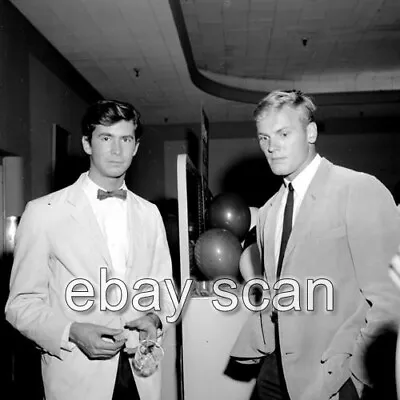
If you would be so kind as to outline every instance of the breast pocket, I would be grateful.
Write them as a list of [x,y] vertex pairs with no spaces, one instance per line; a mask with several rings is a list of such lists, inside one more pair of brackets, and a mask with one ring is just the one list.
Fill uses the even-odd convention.
[[330,229],[323,230],[325,229],[319,229],[311,234],[310,237],[318,241],[322,241],[331,239],[332,240],[341,238],[345,236],[346,236],[346,229],[345,225],[341,225]]

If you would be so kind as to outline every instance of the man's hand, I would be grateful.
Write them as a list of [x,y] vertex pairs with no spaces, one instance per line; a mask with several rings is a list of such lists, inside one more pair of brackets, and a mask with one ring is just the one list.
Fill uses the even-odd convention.
[[157,331],[161,326],[161,322],[156,314],[148,314],[137,319],[129,322],[124,326],[130,329],[139,331],[139,340],[143,340],[147,339],[155,341],[157,340]]
[[121,337],[117,339],[115,336],[120,335],[123,331],[123,329],[115,329],[99,325],[87,323],[79,323],[75,322],[71,325],[69,338],[71,342],[75,343],[84,354],[90,359],[107,359],[111,358],[117,354],[125,343],[126,339]]

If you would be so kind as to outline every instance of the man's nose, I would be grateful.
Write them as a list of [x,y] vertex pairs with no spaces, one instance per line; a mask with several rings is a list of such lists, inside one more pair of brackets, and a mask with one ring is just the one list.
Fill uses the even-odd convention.
[[113,154],[120,154],[121,150],[121,145],[119,141],[118,140],[114,140],[112,143],[112,146],[111,150]]
[[267,149],[269,153],[273,153],[277,148],[276,140],[274,139],[270,139],[268,144],[268,148]]

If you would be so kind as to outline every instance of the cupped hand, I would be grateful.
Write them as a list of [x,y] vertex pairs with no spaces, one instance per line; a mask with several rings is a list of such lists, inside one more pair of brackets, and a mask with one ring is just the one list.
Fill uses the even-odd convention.
[[121,334],[123,333],[123,329],[116,329],[89,323],[81,323],[75,322],[71,325],[70,332],[70,341],[76,344],[81,351],[90,359],[110,359],[118,353],[127,340]]

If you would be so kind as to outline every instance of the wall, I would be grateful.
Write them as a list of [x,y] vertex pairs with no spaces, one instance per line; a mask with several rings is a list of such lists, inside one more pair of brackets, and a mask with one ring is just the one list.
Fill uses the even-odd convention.
[[49,142],[49,128],[53,122],[60,123],[75,130],[76,126],[75,118],[81,113],[82,106],[101,97],[28,21],[20,13],[13,5],[6,0],[0,0],[0,147],[1,151],[23,156],[24,162],[25,202],[48,191],[48,174],[46,164],[50,163]]
[[24,157],[24,170],[25,192],[29,194],[31,186],[29,177],[30,159],[29,124],[29,88],[28,53],[26,45],[26,39],[19,13],[5,1],[0,1],[0,117],[0,150]]
[[[319,124],[320,130],[317,144],[319,152],[333,162],[344,166],[375,175],[391,190],[400,179],[400,135],[398,130],[400,119],[376,119],[361,118],[330,120]],[[271,174],[265,159],[258,146],[254,124],[250,122],[236,123],[214,123],[210,122],[209,186],[214,194],[225,191],[235,191],[243,195],[250,205],[259,206],[274,192],[280,182]],[[137,182],[132,185],[139,193],[152,200],[176,197],[176,155],[182,152],[188,152],[195,164],[197,164],[199,124],[189,124],[185,125],[148,127],[138,156],[139,172],[136,177]],[[136,173],[135,164],[131,172]]]
[[[23,172],[24,178],[24,203],[33,198],[49,192],[49,166],[51,162],[51,129],[54,122],[77,134],[77,120],[83,109],[84,105],[101,97],[26,19],[6,0],[0,0],[0,154],[14,154],[22,157],[24,162]],[[2,390],[6,392],[12,392],[14,398],[42,399],[40,355],[33,347],[30,342],[17,333],[2,319],[1,324],[4,340],[9,344],[6,348],[1,361],[2,370],[5,371]],[[8,285],[12,259],[1,257],[1,266],[2,298],[1,305],[3,309],[8,295]]]
[[164,156],[164,145],[163,132],[151,127],[145,127],[143,136],[141,139],[138,151],[126,176],[126,183],[129,188],[138,194],[149,200],[156,201],[164,197],[164,181],[165,181],[163,164]]
[[[80,121],[88,104],[32,54],[29,58],[30,85],[29,87],[30,113],[31,168],[32,198],[43,196],[51,191],[52,134],[53,124],[56,123],[71,133],[71,154],[85,159],[81,147],[81,136]],[[71,168],[75,165],[71,161]]]
[[[155,201],[163,199],[171,193],[171,189],[166,191],[166,186],[176,187],[176,171],[170,173],[171,168],[175,168],[176,162],[176,155],[173,150],[167,156],[165,146],[176,146],[177,151],[181,151],[183,146],[189,153],[193,162],[197,165],[198,145],[198,137],[200,130],[200,124],[193,123],[193,124],[150,126],[144,126],[144,133],[138,153],[133,163],[127,178],[127,182],[130,187],[139,194],[150,200]],[[252,124],[248,123],[218,123],[211,126],[213,138],[218,137],[229,137],[228,135],[239,138],[245,136],[250,137],[252,133]]]

